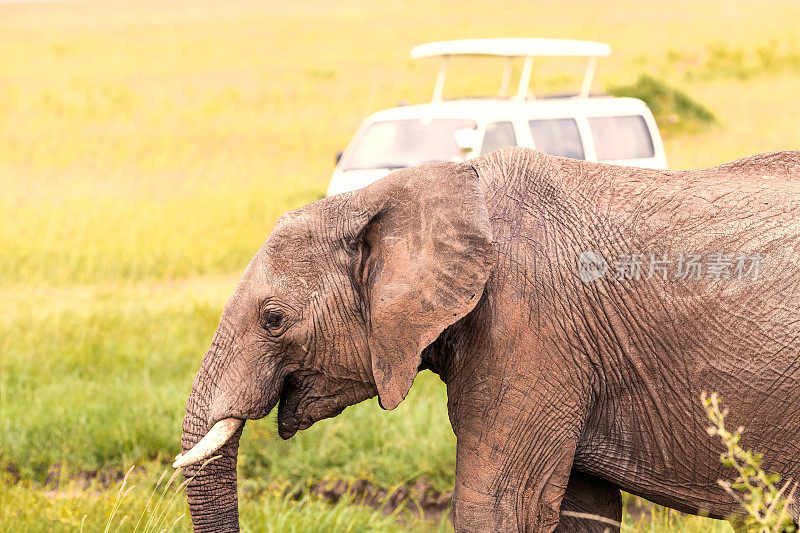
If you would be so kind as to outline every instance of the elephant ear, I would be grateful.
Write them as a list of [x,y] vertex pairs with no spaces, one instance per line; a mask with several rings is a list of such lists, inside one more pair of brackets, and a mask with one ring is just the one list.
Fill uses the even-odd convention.
[[468,164],[437,163],[396,172],[362,190],[366,214],[358,239],[359,253],[354,275],[363,300],[372,370],[381,406],[385,409],[394,409],[406,396],[418,371],[422,351],[448,327],[469,313],[478,303],[490,273],[493,258],[492,237],[486,202],[475,169]]

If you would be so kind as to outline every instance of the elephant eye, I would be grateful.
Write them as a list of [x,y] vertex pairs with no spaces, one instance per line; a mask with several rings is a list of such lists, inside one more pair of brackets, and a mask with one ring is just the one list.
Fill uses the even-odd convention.
[[262,325],[265,330],[273,330],[277,328],[281,325],[283,318],[282,314],[276,311],[266,311],[263,317]]

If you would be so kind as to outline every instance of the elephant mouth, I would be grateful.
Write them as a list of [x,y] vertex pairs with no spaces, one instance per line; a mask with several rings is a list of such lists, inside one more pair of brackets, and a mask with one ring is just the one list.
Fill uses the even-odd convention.
[[312,390],[313,380],[309,379],[304,380],[296,374],[290,374],[285,380],[280,396],[277,419],[279,436],[285,440],[291,438],[299,431],[311,427],[315,422],[324,418],[334,417],[342,412],[348,406],[345,395],[332,394],[316,397]]
[[277,418],[279,435],[282,439],[286,440],[292,437],[301,429],[297,414],[297,408],[299,404],[300,394],[300,382],[298,378],[295,374],[289,374],[284,381],[279,400]]

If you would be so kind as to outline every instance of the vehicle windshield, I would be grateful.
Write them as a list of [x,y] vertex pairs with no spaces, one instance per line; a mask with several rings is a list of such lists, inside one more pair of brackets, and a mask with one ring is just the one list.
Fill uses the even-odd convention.
[[455,132],[464,128],[474,129],[478,126],[475,121],[460,119],[434,119],[430,120],[404,119],[405,120],[384,121],[373,123],[359,138],[356,145],[350,150],[343,167],[345,171],[365,169],[393,169],[410,167],[432,162],[457,160],[462,162],[464,155],[455,140]]

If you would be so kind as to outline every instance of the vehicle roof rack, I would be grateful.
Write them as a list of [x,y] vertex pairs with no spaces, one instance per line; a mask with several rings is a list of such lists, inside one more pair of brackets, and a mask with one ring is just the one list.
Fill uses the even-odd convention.
[[563,39],[525,38],[490,38],[488,39],[465,39],[427,43],[416,46],[411,50],[411,58],[441,57],[442,60],[434,88],[433,102],[442,101],[445,78],[450,57],[455,55],[507,57],[508,61],[501,82],[499,96],[506,97],[514,60],[518,57],[525,57],[517,92],[514,98],[524,100],[528,95],[534,57],[588,57],[588,62],[578,97],[588,97],[591,86],[598,57],[610,56],[611,48],[607,44],[598,42]]

